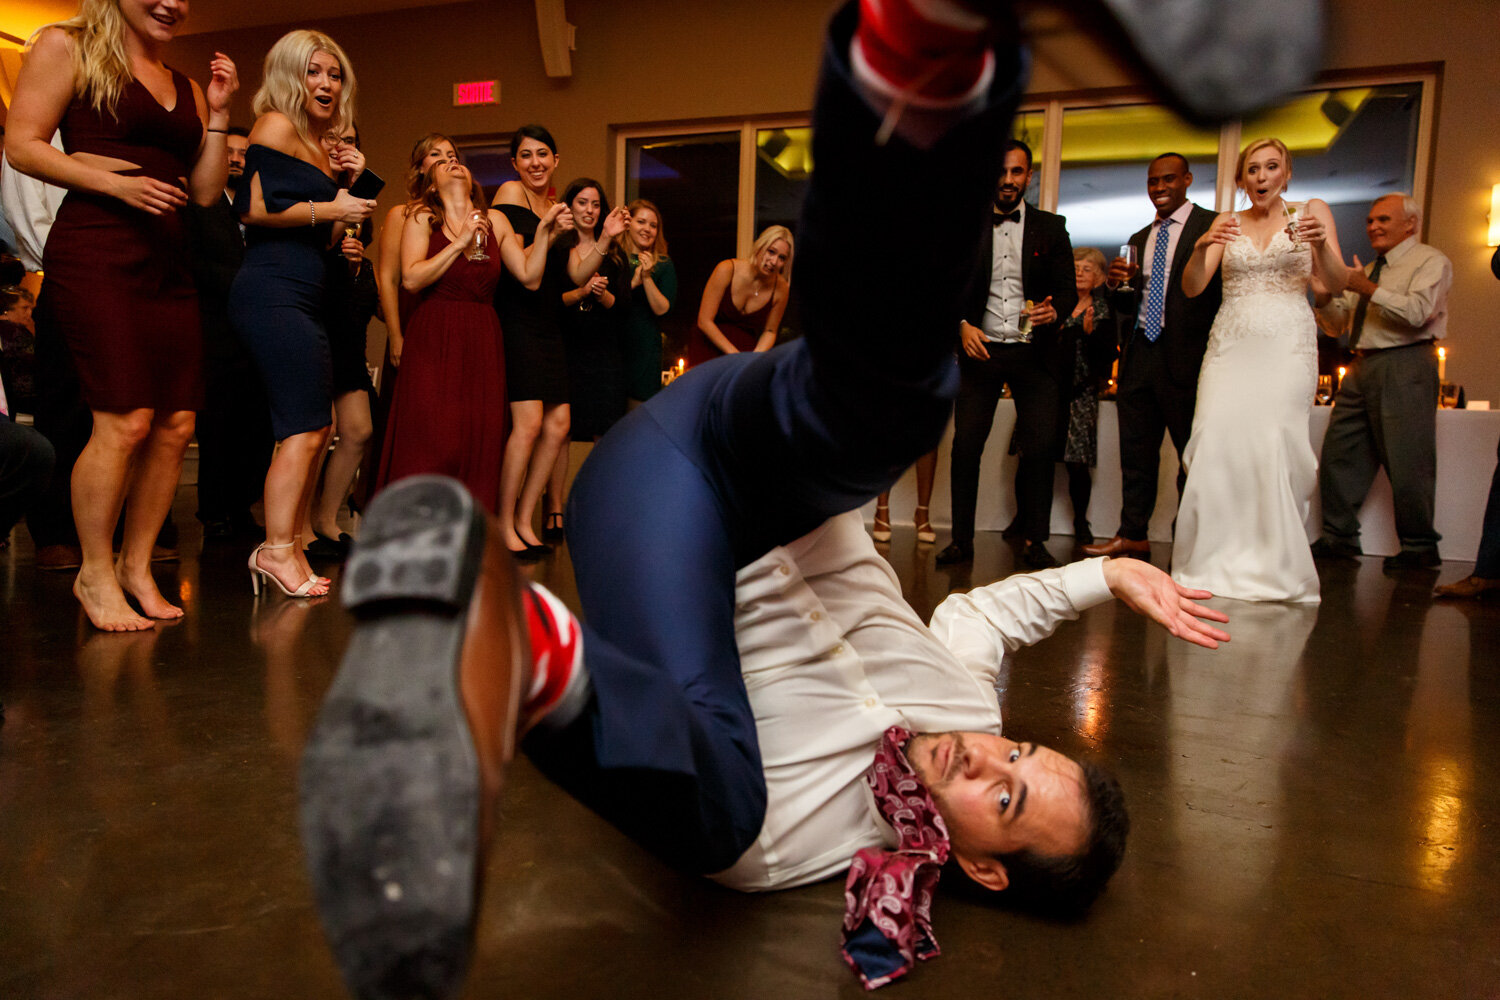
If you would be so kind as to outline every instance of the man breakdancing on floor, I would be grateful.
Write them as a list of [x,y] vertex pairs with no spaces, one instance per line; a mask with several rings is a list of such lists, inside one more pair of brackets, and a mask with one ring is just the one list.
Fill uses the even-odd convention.
[[[804,339],[760,355],[731,356],[698,368],[621,422],[588,457],[569,500],[570,548],[587,625],[579,625],[546,591],[520,583],[492,529],[456,482],[422,477],[395,485],[373,504],[341,587],[360,621],[303,759],[302,830],[321,916],[346,979],[359,998],[452,995],[466,971],[478,897],[477,872],[503,770],[517,742],[546,775],[670,865],[749,890],[800,885],[852,867],[845,954],[872,987],[936,952],[926,917],[938,865],[946,861],[979,886],[1084,906],[1119,865],[1126,823],[1115,782],[1048,749],[1004,739],[993,685],[1003,656],[1113,594],[1186,640],[1211,647],[1228,636],[1203,620],[1225,621],[1147,563],[1096,560],[1007,580],[946,601],[925,629],[853,514],[940,438],[957,384],[951,314],[971,270],[1024,72],[1020,50],[984,20],[944,3],[945,24],[927,20],[904,0],[868,1],[834,16],[814,118],[817,163],[800,230]],[[876,206],[918,176],[941,194],[911,219],[929,249],[909,262],[915,279],[867,296],[861,247],[879,243],[885,223]],[[908,887],[899,899],[876,898],[873,875],[889,873]]]

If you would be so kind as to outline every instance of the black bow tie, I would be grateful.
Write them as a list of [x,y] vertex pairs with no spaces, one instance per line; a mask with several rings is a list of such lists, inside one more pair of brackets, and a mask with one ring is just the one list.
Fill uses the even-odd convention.
[[998,226],[1007,221],[1021,224],[1021,211],[1018,209],[1010,212],[993,211],[993,225]]

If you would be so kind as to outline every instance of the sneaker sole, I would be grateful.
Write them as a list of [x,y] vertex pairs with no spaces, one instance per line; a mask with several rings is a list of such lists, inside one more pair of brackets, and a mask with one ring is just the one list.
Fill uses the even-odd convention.
[[425,475],[400,482],[372,501],[342,583],[343,601],[359,620],[301,759],[300,828],[313,889],[324,930],[351,992],[361,1000],[452,997],[460,989],[470,961],[478,897],[481,792],[478,761],[459,692],[458,667],[470,601],[479,575],[486,532],[484,515],[458,482]]

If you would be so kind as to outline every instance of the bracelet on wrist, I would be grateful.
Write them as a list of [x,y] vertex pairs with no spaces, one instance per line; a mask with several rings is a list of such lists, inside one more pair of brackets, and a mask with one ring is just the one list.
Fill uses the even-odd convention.
[[205,131],[209,133],[223,134],[228,135],[228,129],[205,128]]
[[315,203],[311,200],[308,201],[310,209],[310,226],[315,227],[317,223],[316,218],[316,208]]

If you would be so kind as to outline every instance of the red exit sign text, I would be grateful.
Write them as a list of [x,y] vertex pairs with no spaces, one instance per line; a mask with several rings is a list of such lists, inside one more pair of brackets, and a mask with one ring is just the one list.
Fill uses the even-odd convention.
[[499,103],[499,86],[496,80],[457,83],[453,84],[453,103],[455,107],[478,105],[490,105]]

